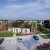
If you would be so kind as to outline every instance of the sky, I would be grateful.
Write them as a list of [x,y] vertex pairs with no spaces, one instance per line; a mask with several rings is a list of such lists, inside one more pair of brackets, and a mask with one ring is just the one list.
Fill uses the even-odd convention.
[[45,20],[50,19],[50,0],[0,0],[0,19],[9,20]]

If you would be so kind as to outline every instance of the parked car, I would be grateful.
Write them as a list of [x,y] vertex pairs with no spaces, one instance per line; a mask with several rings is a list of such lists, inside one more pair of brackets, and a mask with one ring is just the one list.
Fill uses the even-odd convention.
[[18,43],[19,42],[22,42],[22,38],[17,38]]
[[1,45],[4,40],[4,38],[0,38],[0,43]]
[[36,35],[32,37],[36,40],[39,40],[39,37]]

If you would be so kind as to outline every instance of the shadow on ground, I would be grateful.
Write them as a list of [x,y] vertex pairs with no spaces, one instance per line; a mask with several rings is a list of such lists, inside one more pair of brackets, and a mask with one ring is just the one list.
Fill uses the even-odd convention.
[[16,50],[21,50],[18,46]]
[[0,50],[4,50],[5,48],[1,46],[0,45]]

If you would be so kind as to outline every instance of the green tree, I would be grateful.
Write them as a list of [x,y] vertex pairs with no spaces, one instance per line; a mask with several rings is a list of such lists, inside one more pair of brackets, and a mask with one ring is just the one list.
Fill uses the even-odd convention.
[[24,21],[20,20],[22,21],[14,21],[12,24],[13,27],[21,27]]

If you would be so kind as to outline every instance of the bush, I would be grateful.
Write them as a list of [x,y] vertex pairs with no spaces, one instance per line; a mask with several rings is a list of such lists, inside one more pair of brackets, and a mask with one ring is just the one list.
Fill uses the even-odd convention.
[[17,37],[18,36],[22,35],[20,31],[19,33],[16,33]]
[[0,37],[6,37],[13,36],[13,32],[5,31],[0,31]]
[[50,50],[50,41],[49,43],[45,43],[36,47],[37,49],[38,50]]
[[50,35],[39,35],[43,38],[46,39],[50,39]]
[[37,34],[41,34],[41,32],[37,30],[36,33]]
[[50,33],[50,30],[46,28],[43,28],[43,30],[39,30],[40,32],[45,33]]
[[23,34],[20,32],[15,34],[17,35],[15,36],[22,36],[31,35],[29,34]]

